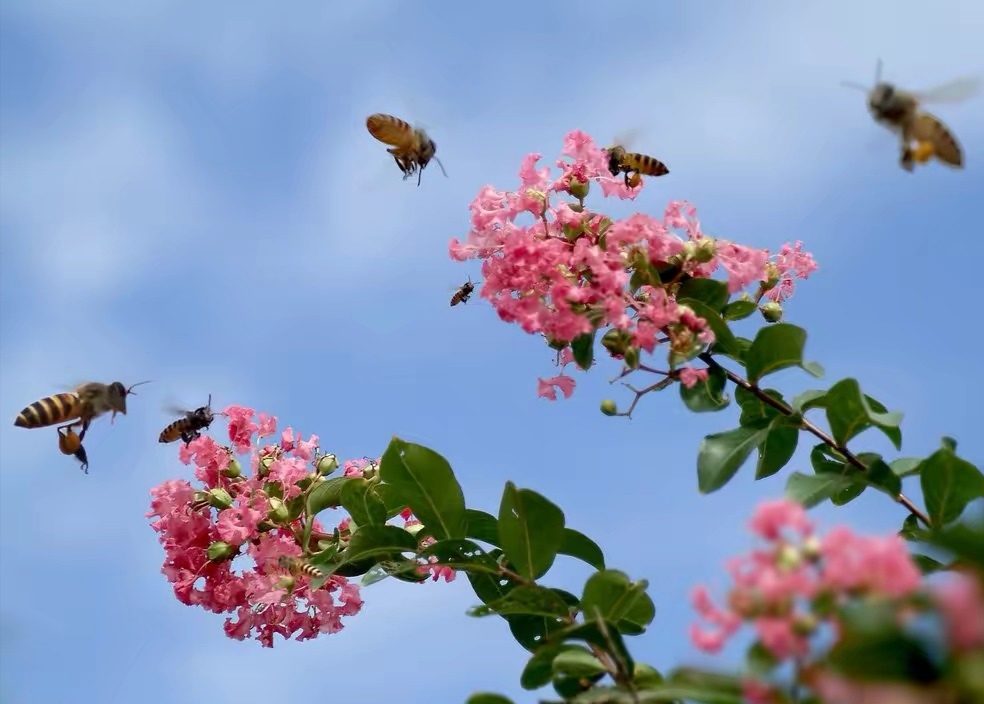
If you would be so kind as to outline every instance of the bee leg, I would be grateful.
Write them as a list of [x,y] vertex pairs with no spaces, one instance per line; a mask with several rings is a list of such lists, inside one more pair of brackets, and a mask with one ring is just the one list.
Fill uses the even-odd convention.
[[87,453],[84,446],[80,445],[77,451],[73,455],[81,464],[81,468],[84,473],[88,475],[88,464]]
[[85,435],[91,423],[91,419],[85,419],[81,424],[81,430],[79,434],[79,438],[80,444],[84,439]]
[[915,159],[912,149],[907,145],[903,147],[900,158],[900,166],[906,171],[911,173],[914,171]]

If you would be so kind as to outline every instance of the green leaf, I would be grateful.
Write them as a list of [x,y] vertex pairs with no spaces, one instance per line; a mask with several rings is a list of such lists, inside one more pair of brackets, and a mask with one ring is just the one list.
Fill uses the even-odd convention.
[[473,509],[466,509],[467,527],[467,537],[477,540],[499,547],[498,523],[495,517],[485,512]]
[[943,563],[929,556],[921,554],[912,554],[911,557],[924,576],[930,574],[945,568],[944,567]]
[[[757,394],[742,387],[737,387],[735,397],[741,408],[739,422],[740,426],[754,426],[763,427],[777,417],[785,414],[761,398]],[[772,389],[758,389],[758,392],[771,399],[785,405],[784,398],[779,391]]]
[[447,460],[437,453],[422,446],[406,442],[394,437],[381,459],[379,471],[383,481],[397,488],[414,514],[435,538],[464,538],[467,532],[467,520],[463,493]]
[[632,583],[624,572],[614,570],[598,571],[587,580],[581,599],[581,607],[585,622],[601,618],[606,621],[619,624],[624,620],[643,629],[651,623],[655,615],[655,608],[651,598],[646,593],[648,582],[642,580]]
[[375,486],[375,493],[384,504],[386,511],[387,519],[394,517],[408,507],[404,499],[396,487],[383,483],[377,483]]
[[818,475],[829,474],[839,475],[850,481],[841,491],[829,498],[835,506],[842,506],[854,500],[864,492],[868,485],[860,477],[858,471],[847,464],[843,456],[825,443],[819,443],[812,448],[810,458],[814,470]]
[[505,696],[494,693],[481,692],[470,695],[465,704],[514,704],[514,701]]
[[592,330],[592,332],[583,334],[573,339],[571,343],[571,348],[574,360],[580,369],[585,370],[589,369],[593,362],[596,330]]
[[951,553],[958,562],[964,562],[976,567],[979,572],[984,572],[984,553],[981,549],[981,545],[984,545],[984,522],[979,521],[972,523],[959,522],[925,537],[926,541]]
[[777,324],[761,328],[756,335],[751,347],[745,355],[745,364],[749,382],[756,385],[764,376],[789,367],[804,365],[802,355],[807,336],[806,330],[786,322]]
[[755,478],[757,480],[772,476],[785,466],[791,459],[796,449],[799,436],[799,420],[784,416],[778,416],[772,420],[768,428],[765,440],[759,447],[759,454]]
[[589,678],[606,672],[605,666],[585,648],[567,649],[558,654],[553,661],[553,674],[577,678]]
[[699,492],[706,494],[717,491],[730,481],[751,454],[768,436],[768,428],[741,427],[732,430],[706,436],[701,443],[697,463]]
[[376,563],[382,559],[393,560],[404,560],[403,553],[417,553],[417,539],[407,531],[399,527],[388,525],[367,525],[361,527],[352,534],[349,545],[341,554],[342,564],[373,559]]
[[694,412],[712,412],[721,410],[727,407],[729,403],[729,397],[724,392],[727,381],[727,377],[724,369],[718,366],[708,367],[708,374],[707,379],[698,381],[693,387],[687,388],[683,383],[679,384],[681,398],[687,407]]
[[898,450],[901,446],[901,433],[898,427],[902,419],[902,413],[887,413],[876,410],[875,406],[885,409],[880,403],[863,395],[857,381],[851,377],[835,383],[827,392],[826,413],[834,440],[842,446],[866,429],[873,426],[881,429]]
[[469,609],[468,616],[481,617],[492,615],[499,615],[504,616],[518,614],[533,615],[555,620],[559,625],[570,616],[568,605],[551,589],[534,585],[519,585],[504,596],[491,602]]
[[527,489],[518,489],[512,482],[508,482],[503,493],[499,513],[499,538],[506,555],[519,574],[527,579],[534,580],[542,576],[552,565],[558,553],[564,537],[564,514],[558,507],[537,493]]
[[871,682],[890,681],[928,684],[937,681],[941,674],[924,646],[914,638],[894,628],[884,627],[846,635],[829,651],[828,660],[835,669],[850,679]]
[[793,410],[801,413],[805,413],[814,408],[823,408],[826,404],[826,397],[827,391],[823,390],[808,390],[794,397],[790,404]]
[[861,453],[856,457],[868,468],[864,471],[856,470],[852,471],[852,477],[860,480],[868,485],[885,493],[896,499],[902,488],[901,480],[883,460],[880,455],[873,453]]
[[692,309],[698,316],[706,320],[715,336],[715,347],[729,356],[734,356],[740,358],[741,348],[737,340],[725,321],[717,312],[699,300],[691,298],[685,299],[678,298],[678,304],[685,305]]
[[770,673],[779,665],[779,660],[759,641],[755,641],[746,652],[746,662],[750,671],[761,677]]
[[549,683],[553,676],[553,660],[562,653],[572,651],[584,652],[583,647],[572,645],[557,645],[555,646],[545,646],[534,653],[527,662],[520,679],[520,684],[524,689],[529,691],[541,688]]
[[353,480],[343,485],[342,492],[342,505],[358,526],[381,525],[385,523],[387,519],[385,505],[376,494],[371,484],[363,478],[353,478]]
[[951,450],[942,448],[931,455],[921,463],[920,478],[926,508],[933,526],[939,528],[951,522],[960,516],[969,502],[978,498],[984,498],[984,476],[979,469],[972,464],[956,456]]
[[918,474],[921,470],[920,466],[921,460],[917,458],[899,458],[888,464],[892,470],[899,478],[903,478]]
[[634,670],[634,662],[626,647],[623,639],[615,625],[604,621],[592,620],[582,624],[577,624],[557,630],[547,638],[550,643],[560,643],[572,640],[585,642],[603,650],[612,657],[619,672],[624,673],[628,679]]
[[854,482],[850,478],[837,474],[825,474],[809,475],[796,472],[790,475],[785,488],[785,496],[790,499],[801,503],[808,508],[815,506],[832,497],[854,487]]
[[689,279],[682,283],[677,292],[677,300],[689,299],[699,301],[717,312],[722,311],[728,303],[730,295],[725,282],[709,278],[700,277]]
[[723,316],[726,320],[735,321],[747,318],[757,310],[757,303],[747,300],[736,300],[725,306],[723,310]]
[[581,560],[598,570],[605,570],[605,559],[601,548],[592,540],[583,534],[573,529],[565,528],[563,532],[561,546],[558,552]]
[[343,487],[354,478],[348,477],[336,477],[320,482],[310,493],[308,497],[308,514],[313,517],[327,508],[336,508],[342,505],[341,495]]
[[545,619],[544,617],[519,614],[504,616],[515,640],[523,647],[529,651],[534,652],[545,644],[549,638],[564,629],[553,619]]
[[928,539],[928,534],[922,527],[918,518],[913,514],[909,514],[903,522],[902,528],[899,530],[898,535],[908,542],[924,542]]

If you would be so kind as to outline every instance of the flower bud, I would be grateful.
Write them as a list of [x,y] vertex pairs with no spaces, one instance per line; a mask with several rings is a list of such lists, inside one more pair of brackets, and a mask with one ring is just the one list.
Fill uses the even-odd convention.
[[284,502],[280,499],[272,496],[269,500],[270,508],[267,517],[276,524],[283,524],[289,521],[290,517],[290,513],[288,508]]
[[683,249],[680,255],[685,262],[696,258],[698,249],[697,243],[692,240],[688,240],[683,245]]
[[583,201],[588,195],[590,188],[590,181],[582,181],[575,176],[571,176],[568,185],[567,189],[569,193],[580,201]]
[[767,262],[765,267],[767,278],[761,282],[761,288],[764,292],[770,290],[776,286],[780,280],[780,276],[778,268],[774,262]]
[[214,488],[207,491],[209,505],[219,509],[220,510],[228,508],[233,505],[233,500],[230,494],[225,490],[221,488]]
[[293,591],[295,584],[295,578],[290,575],[285,575],[278,580],[274,585],[274,589],[283,589],[290,593]]
[[573,211],[577,213],[582,213],[584,210],[584,206],[576,202],[572,202],[567,204],[569,208]]
[[221,473],[224,477],[231,478],[236,478],[242,475],[242,468],[240,463],[235,459],[231,459],[226,468],[221,471]]
[[328,453],[317,459],[316,470],[319,476],[326,476],[338,469],[339,465],[338,459],[334,454]]
[[640,352],[639,348],[633,346],[626,349],[624,355],[624,362],[627,367],[634,370],[639,368],[640,362]]
[[238,548],[231,545],[223,541],[214,541],[208,547],[206,553],[209,560],[213,562],[220,562],[231,558],[238,553]]
[[814,562],[820,558],[822,546],[820,541],[816,536],[812,535],[803,540],[801,547],[801,553],[804,558],[810,562]]
[[760,311],[766,321],[770,323],[775,323],[781,321],[783,316],[783,310],[780,304],[774,301],[771,301],[759,307]]
[[697,248],[695,258],[699,263],[707,263],[713,260],[717,253],[716,240],[711,237],[704,237],[697,241]]
[[616,415],[618,411],[617,406],[615,401],[611,399],[606,399],[601,402],[600,407],[602,413],[607,416],[612,416]]
[[802,562],[800,550],[797,547],[790,544],[784,544],[779,551],[776,562],[780,570],[785,571],[790,571],[794,570],[800,566]]
[[277,458],[272,455],[268,455],[260,458],[258,465],[258,477],[262,478],[267,476],[269,474],[270,468]]
[[602,344],[611,354],[620,356],[624,355],[631,341],[631,334],[627,331],[614,328],[606,332],[601,341]]

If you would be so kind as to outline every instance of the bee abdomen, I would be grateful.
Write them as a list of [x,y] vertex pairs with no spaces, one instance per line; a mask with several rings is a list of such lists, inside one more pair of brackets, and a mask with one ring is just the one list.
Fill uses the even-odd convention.
[[159,437],[159,443],[169,443],[178,439],[181,435],[181,431],[183,423],[182,421],[177,421],[167,426],[161,433]]
[[80,404],[79,398],[74,393],[60,393],[39,400],[24,408],[16,418],[14,425],[18,427],[31,428],[39,428],[74,419],[78,417]]

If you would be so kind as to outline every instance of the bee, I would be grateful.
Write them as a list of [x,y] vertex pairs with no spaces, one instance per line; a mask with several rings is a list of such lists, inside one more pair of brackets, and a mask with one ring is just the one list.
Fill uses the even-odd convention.
[[73,455],[81,464],[81,468],[84,473],[88,474],[88,462],[86,450],[82,444],[80,436],[74,432],[73,427],[59,427],[57,431],[59,439],[59,448],[62,453],[66,455]]
[[366,125],[369,132],[376,140],[392,146],[387,151],[391,154],[402,172],[404,180],[418,172],[418,187],[420,184],[423,170],[433,158],[447,177],[446,171],[436,155],[436,144],[422,129],[413,127],[402,119],[387,114],[377,113],[369,116],[366,120]]
[[278,566],[282,569],[288,570],[295,578],[302,574],[312,579],[323,577],[324,573],[318,568],[310,564],[305,559],[287,555],[281,555],[278,559]]
[[211,401],[211,395],[209,394],[207,405],[191,411],[182,411],[184,417],[173,422],[164,428],[159,437],[159,443],[169,443],[180,439],[184,441],[186,445],[200,436],[202,431],[208,429],[214,419],[214,415],[210,407]]
[[612,175],[616,176],[620,173],[624,173],[626,186],[633,188],[639,185],[641,181],[641,175],[647,175],[655,177],[667,175],[669,171],[668,167],[662,162],[655,158],[644,154],[629,152],[622,146],[616,144],[606,147],[603,151],[607,152],[609,162],[608,167]]
[[899,136],[901,144],[900,164],[906,171],[913,172],[915,163],[925,163],[934,156],[942,163],[958,168],[963,168],[963,154],[960,145],[948,127],[937,117],[921,109],[921,104],[929,102],[957,102],[967,99],[977,92],[980,82],[975,79],[959,79],[923,92],[906,91],[882,80],[882,63],[879,58],[876,67],[875,85],[870,88],[851,82],[841,83],[846,87],[862,90],[867,94],[867,107],[874,120]]
[[83,440],[92,420],[110,411],[114,420],[116,413],[126,414],[126,397],[135,393],[132,388],[149,382],[140,382],[128,388],[118,381],[108,384],[89,382],[77,386],[73,392],[59,393],[39,400],[24,408],[17,417],[13,425],[30,429],[65,423],[59,430],[80,426],[79,443]]
[[473,293],[475,288],[475,284],[469,280],[460,286],[453,295],[450,300],[450,304],[452,307],[462,303],[467,303],[468,300]]

